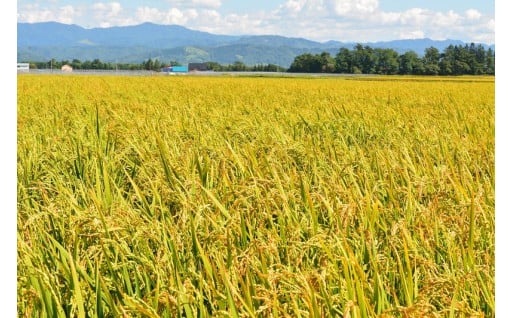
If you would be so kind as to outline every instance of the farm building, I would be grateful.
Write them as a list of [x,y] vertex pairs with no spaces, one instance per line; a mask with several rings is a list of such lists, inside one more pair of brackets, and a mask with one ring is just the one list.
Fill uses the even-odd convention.
[[64,72],[72,72],[73,70],[73,68],[69,65],[65,64],[67,65],[63,65],[61,68],[61,71]]
[[173,73],[187,73],[188,71],[188,66],[167,66],[161,69],[162,72]]
[[29,72],[30,66],[29,68],[29,63],[17,63],[17,71],[20,72]]
[[188,66],[189,70],[192,71],[208,71],[208,68],[207,63],[189,63]]

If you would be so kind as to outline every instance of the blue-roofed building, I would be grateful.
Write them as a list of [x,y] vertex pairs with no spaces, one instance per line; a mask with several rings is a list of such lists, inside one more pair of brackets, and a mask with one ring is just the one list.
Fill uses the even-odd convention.
[[188,71],[188,66],[167,66],[161,69],[162,72],[173,73],[187,73]]

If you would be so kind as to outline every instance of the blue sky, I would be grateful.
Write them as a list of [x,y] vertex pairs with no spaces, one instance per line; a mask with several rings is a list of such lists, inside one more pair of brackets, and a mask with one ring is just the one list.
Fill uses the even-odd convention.
[[69,24],[76,24],[87,28],[131,25],[147,22],[162,24],[176,24],[198,30],[221,34],[276,34],[295,37],[301,37],[319,41],[335,40],[342,41],[378,41],[409,38],[458,39],[469,42],[495,43],[495,1],[481,0],[432,0],[428,1],[410,0],[269,0],[246,1],[234,0],[163,0],[159,1],[139,0],[94,1],[76,0],[17,0],[17,22],[29,22],[56,21]]

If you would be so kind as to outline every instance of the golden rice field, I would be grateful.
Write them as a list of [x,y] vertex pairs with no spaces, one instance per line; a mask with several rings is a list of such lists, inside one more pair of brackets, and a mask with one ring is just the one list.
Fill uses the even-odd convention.
[[495,317],[495,156],[495,110],[494,77],[460,77],[456,78],[406,77],[295,78],[216,76],[137,77],[107,76],[17,75],[17,311],[21,317]]

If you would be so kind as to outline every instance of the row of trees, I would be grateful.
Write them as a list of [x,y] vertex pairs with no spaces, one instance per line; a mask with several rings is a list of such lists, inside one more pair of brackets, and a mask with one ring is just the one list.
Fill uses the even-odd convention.
[[486,50],[483,46],[472,43],[468,45],[449,45],[442,53],[435,47],[426,48],[423,58],[413,51],[409,51],[401,55],[392,49],[374,48],[357,44],[352,51],[342,47],[334,58],[327,51],[320,54],[312,54],[308,53],[297,56],[289,68],[288,72],[325,73],[374,74],[385,74],[390,75],[394,74],[411,75],[472,75],[495,74],[495,52],[490,48]]
[[237,61],[232,64],[222,65],[216,62],[206,62],[208,70],[214,71],[235,72],[286,72],[287,69],[278,65],[272,64],[259,64],[251,66],[247,65],[240,61]]
[[[472,75],[495,74],[495,52],[490,48],[486,50],[483,46],[472,43],[464,45],[450,45],[441,52],[435,47],[426,48],[423,58],[413,51],[408,51],[401,55],[392,49],[374,48],[358,44],[351,50],[342,47],[334,58],[327,52],[316,54],[307,53],[296,56],[289,69],[273,64],[264,64],[249,66],[239,61],[226,65],[222,65],[216,62],[207,62],[208,69],[214,71],[254,71],[277,72],[332,73],[365,74],[384,74],[391,75],[395,74],[410,75]],[[103,62],[98,59],[83,62],[77,59],[57,61],[53,59],[47,62],[33,62],[29,64],[32,69],[44,69],[51,68],[58,69],[67,64],[78,70],[147,70],[158,71],[168,65],[182,65],[177,61],[170,61],[166,63],[151,58],[140,63],[119,63]]]
[[30,69],[49,69],[47,68],[60,69],[64,65],[69,65],[76,70],[147,70],[158,71],[167,65],[182,65],[176,61],[171,61],[167,63],[162,62],[157,59],[154,60],[150,58],[151,59],[146,60],[141,63],[121,63],[103,62],[98,59],[82,61],[75,59],[71,61],[65,60],[58,61],[54,59],[47,62],[30,62]]
[[[169,61],[169,63],[162,62],[157,59],[151,59],[151,58],[139,64],[102,62],[101,60],[95,58],[92,62],[88,60],[83,62],[77,59],[73,59],[72,61],[66,60],[58,61],[54,59],[47,62],[30,62],[30,69],[49,69],[47,68],[59,69],[64,65],[69,65],[76,70],[145,70],[158,72],[164,67],[169,65],[178,66],[183,65],[177,61]],[[237,61],[232,64],[222,65],[216,62],[206,62],[208,70],[217,71],[246,71],[277,72],[285,72],[287,69],[278,65],[272,64],[260,64],[251,66],[245,65],[243,62]]]
[[59,61],[53,59],[47,62],[30,62],[30,69],[60,69],[64,65],[69,65],[74,68],[72,69],[81,70],[79,69],[88,70],[145,70],[145,64],[117,63],[103,62],[98,59],[82,61],[75,59],[71,61],[67,60],[63,60]]
[[[288,70],[283,67],[273,64],[259,64],[251,66],[247,65],[240,61],[237,61],[232,64],[222,65],[216,62],[210,61],[206,63],[208,70],[213,71],[226,72],[230,71],[237,72],[253,72],[257,71],[266,72],[284,72]],[[154,60],[149,59],[149,60],[142,62],[143,69],[147,70],[160,71],[164,67],[169,65],[178,66],[183,65],[176,61],[171,61],[167,64],[160,63],[158,59]]]

